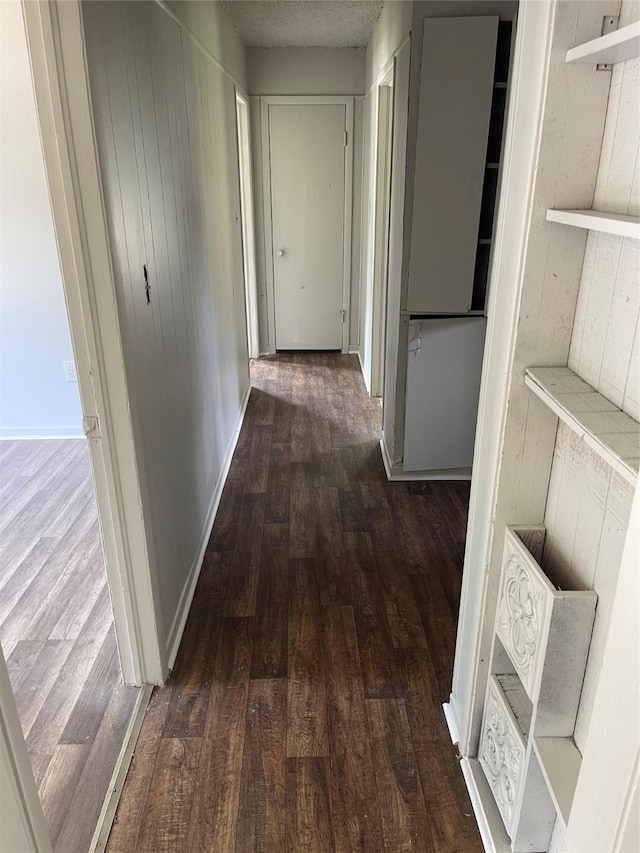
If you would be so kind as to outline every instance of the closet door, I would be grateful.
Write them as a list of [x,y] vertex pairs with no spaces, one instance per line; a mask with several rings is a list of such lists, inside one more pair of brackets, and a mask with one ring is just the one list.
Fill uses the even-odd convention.
[[464,313],[470,311],[493,87],[498,17],[432,18],[425,20],[420,85],[420,93],[407,310],[413,313]]

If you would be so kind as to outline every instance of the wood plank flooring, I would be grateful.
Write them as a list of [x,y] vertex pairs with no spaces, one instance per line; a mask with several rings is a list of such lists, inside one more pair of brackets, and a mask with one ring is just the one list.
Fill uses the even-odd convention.
[[85,853],[88,849],[139,690],[120,684],[120,670],[87,447],[84,440],[8,441],[0,441],[0,637],[35,777],[54,847],[62,853]]
[[154,692],[120,802],[108,846],[109,853],[177,851],[328,853],[426,851],[471,853],[483,849],[441,707],[450,689],[468,498],[467,483],[388,483],[379,451],[380,406],[366,395],[356,357],[327,354],[293,354],[258,360],[252,367],[252,395],[219,509],[174,672],[168,685]]

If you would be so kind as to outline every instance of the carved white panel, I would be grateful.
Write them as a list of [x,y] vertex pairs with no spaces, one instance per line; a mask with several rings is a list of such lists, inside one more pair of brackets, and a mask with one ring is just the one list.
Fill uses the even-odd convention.
[[510,711],[503,693],[495,677],[491,676],[488,687],[482,729],[479,759],[508,832],[513,833],[514,814],[525,772],[525,744],[514,717]]
[[497,633],[515,668],[530,698],[535,701],[541,677],[546,647],[546,640],[553,601],[553,591],[548,581],[527,549],[511,529],[507,529],[505,540],[500,598],[497,621]]

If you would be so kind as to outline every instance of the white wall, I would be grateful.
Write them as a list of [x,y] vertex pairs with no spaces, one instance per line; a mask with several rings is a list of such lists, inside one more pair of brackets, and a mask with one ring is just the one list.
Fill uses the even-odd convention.
[[318,48],[310,47],[266,48],[250,47],[246,50],[249,93],[253,95],[296,95],[309,94],[344,95],[365,94],[365,49]]
[[256,258],[258,297],[260,352],[269,353],[269,341],[275,337],[269,326],[267,303],[267,288],[263,196],[261,95],[321,95],[354,96],[354,126],[352,142],[353,172],[351,267],[351,282],[349,312],[349,349],[357,352],[359,341],[359,314],[361,249],[363,100],[365,69],[365,49],[336,49],[304,47],[300,48],[247,48],[247,59],[251,125],[254,192],[254,210],[256,229]]
[[378,75],[410,32],[412,23],[412,16],[414,3],[410,0],[393,0],[384,4],[381,14],[366,50],[366,92],[368,93],[371,87],[378,82]]
[[45,436],[82,436],[82,415],[77,384],[65,382],[63,360],[73,361],[73,356],[41,145],[21,8],[19,2],[1,2],[0,7],[0,384],[0,437]]
[[[161,606],[160,633],[169,658],[175,652],[219,496],[249,384],[240,216],[234,82],[220,67],[226,61],[243,84],[242,48],[217,4],[177,3],[172,6],[198,29],[199,42],[156,2],[90,2],[83,4],[88,62],[123,342],[152,571],[156,574]],[[143,272],[146,263],[149,273],[151,302],[147,305]]]

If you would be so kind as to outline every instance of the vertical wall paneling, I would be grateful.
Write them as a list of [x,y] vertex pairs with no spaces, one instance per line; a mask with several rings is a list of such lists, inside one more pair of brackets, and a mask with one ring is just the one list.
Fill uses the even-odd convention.
[[[126,371],[131,388],[132,419],[146,497],[145,515],[160,592],[167,657],[175,654],[249,386],[244,290],[234,83],[191,33],[159,3],[84,2],[83,6],[88,64],[124,343]],[[150,281],[149,304],[144,287],[144,265]]]
[[[547,528],[547,557],[550,569],[566,587],[593,589],[598,593],[598,606],[575,734],[576,743],[581,750],[586,746],[592,709],[609,629],[609,623],[633,498],[633,488],[603,462],[568,428],[560,423],[556,439],[544,522]],[[567,365],[613,403],[638,420],[639,414],[640,370],[638,344],[640,305],[640,241],[594,232],[588,232]],[[593,208],[625,214],[640,213],[640,189],[637,176],[640,165],[640,101],[638,97],[640,58],[614,64],[593,201]],[[621,17],[632,14],[632,4],[624,3]]]
[[[640,288],[640,243],[636,240],[589,232],[568,365],[610,400],[636,419],[640,419]],[[593,203],[594,209],[625,214],[640,214],[640,101],[637,94],[640,77],[640,59],[636,58],[613,65],[604,134]],[[632,3],[624,3],[621,11],[620,24],[631,22],[639,13]]]

